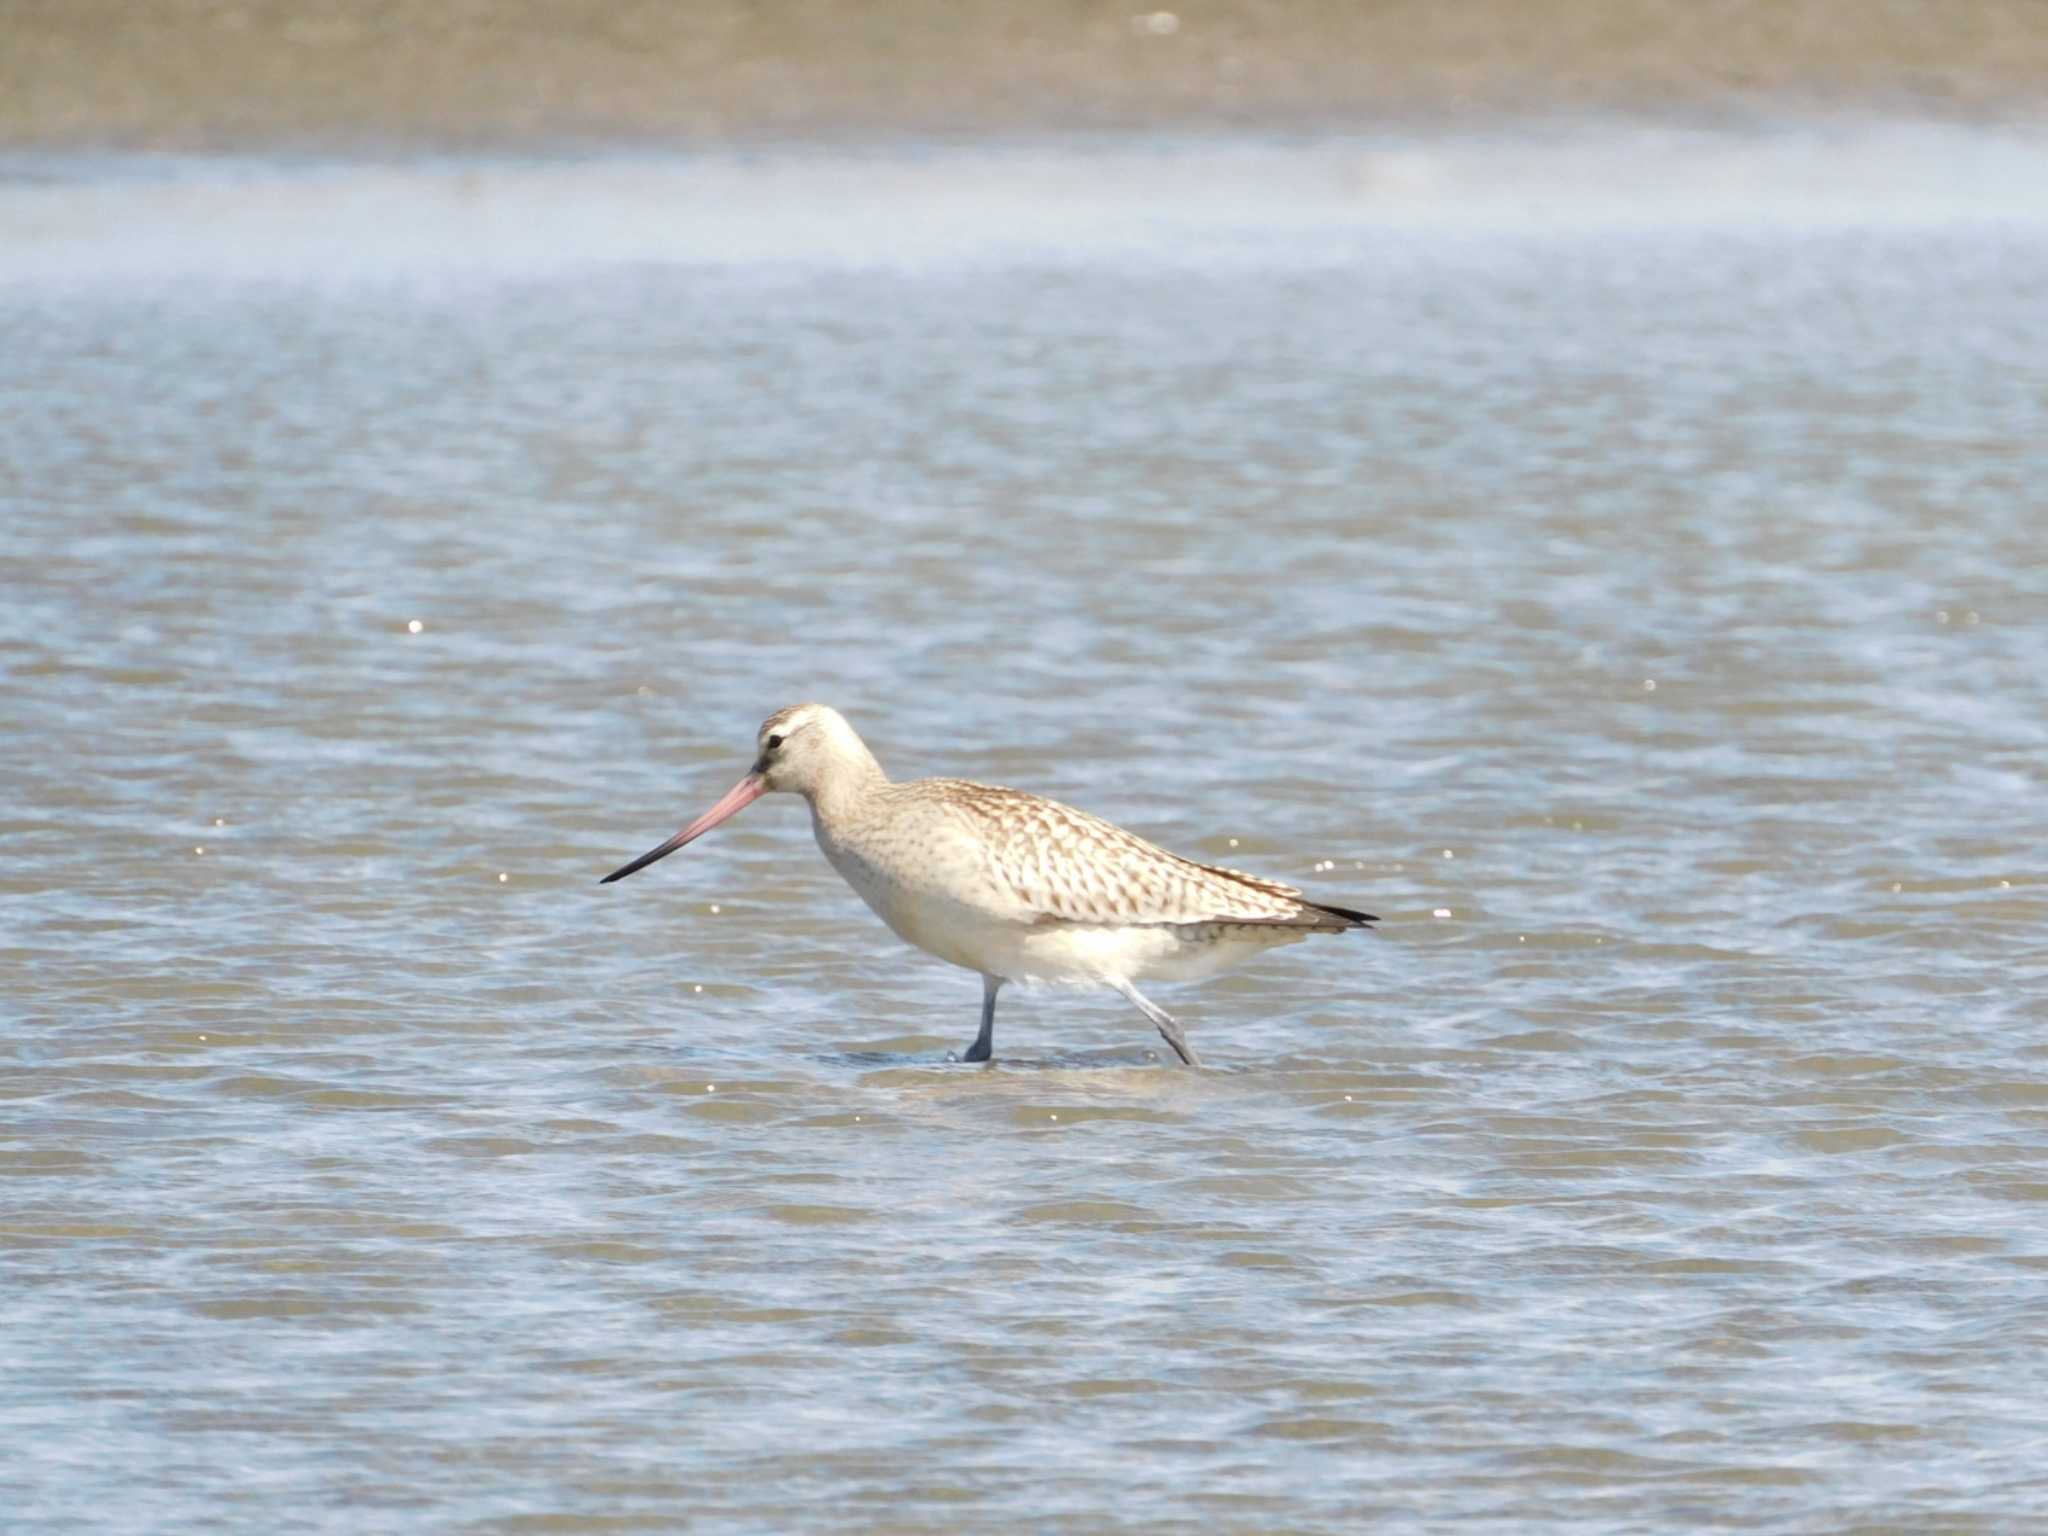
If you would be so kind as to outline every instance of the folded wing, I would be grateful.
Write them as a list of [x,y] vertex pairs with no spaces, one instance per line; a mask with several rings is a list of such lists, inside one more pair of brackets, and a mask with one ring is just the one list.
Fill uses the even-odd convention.
[[1186,860],[1095,816],[1021,791],[956,781],[928,781],[965,820],[985,859],[984,875],[999,901],[1024,922],[1120,926],[1196,926],[1234,924],[1340,931],[1372,923],[1370,914],[1308,902],[1296,888],[1239,871]]

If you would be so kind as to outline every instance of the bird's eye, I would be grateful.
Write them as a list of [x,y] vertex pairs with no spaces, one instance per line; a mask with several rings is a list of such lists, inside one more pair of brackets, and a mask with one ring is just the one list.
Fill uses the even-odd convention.
[[765,745],[767,750],[772,751],[780,747],[784,738],[779,734],[771,734],[768,738]]

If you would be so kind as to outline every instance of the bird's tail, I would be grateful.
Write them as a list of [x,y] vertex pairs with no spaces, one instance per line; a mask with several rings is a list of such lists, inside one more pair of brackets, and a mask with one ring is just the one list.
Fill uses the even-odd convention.
[[1332,906],[1320,903],[1304,902],[1303,905],[1315,911],[1343,920],[1346,926],[1352,928],[1369,928],[1378,921],[1376,916],[1355,910]]

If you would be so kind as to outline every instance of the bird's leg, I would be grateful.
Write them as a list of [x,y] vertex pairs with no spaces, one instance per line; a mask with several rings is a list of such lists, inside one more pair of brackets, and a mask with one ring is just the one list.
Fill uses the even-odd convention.
[[984,998],[980,1029],[976,1039],[961,1058],[968,1062],[983,1062],[991,1059],[994,1014],[997,993],[1003,983],[1003,978],[984,975]]
[[1177,1054],[1182,1062],[1190,1066],[1200,1066],[1199,1059],[1185,1040],[1178,1023],[1172,1016],[1149,1001],[1128,980],[1116,979],[1110,983],[1153,1022],[1161,1035]]

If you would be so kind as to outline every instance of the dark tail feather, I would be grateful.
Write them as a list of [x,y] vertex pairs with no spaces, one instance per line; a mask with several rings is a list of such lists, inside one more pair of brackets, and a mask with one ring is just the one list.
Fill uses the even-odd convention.
[[1344,920],[1353,927],[1369,927],[1378,920],[1374,915],[1354,910],[1318,903],[1303,903],[1313,909]]

